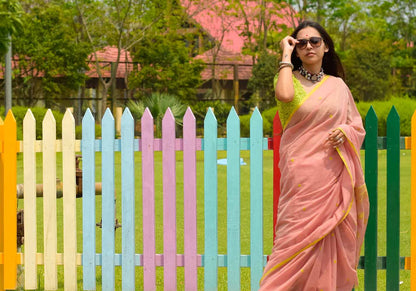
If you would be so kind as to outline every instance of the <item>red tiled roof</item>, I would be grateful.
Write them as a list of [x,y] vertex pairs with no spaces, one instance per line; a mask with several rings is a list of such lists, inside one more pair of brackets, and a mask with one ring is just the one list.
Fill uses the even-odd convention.
[[[96,65],[96,60],[95,56],[96,54],[100,69],[103,78],[111,78],[111,62],[116,62],[118,53],[117,47],[112,46],[108,46],[97,52],[92,54],[88,57],[89,63],[88,65],[90,69],[87,73],[86,71],[87,76],[91,78],[98,78],[98,74]],[[132,59],[129,52],[123,49],[120,52],[120,57],[116,75],[116,78],[124,78],[129,71],[130,73],[133,69]]]
[[[228,7],[230,5],[224,0],[202,0],[198,1],[186,0],[181,0],[182,5],[189,16],[202,26],[205,31],[216,40],[221,42],[221,46],[228,51],[241,53],[244,43],[249,40],[242,35],[245,27],[245,18],[238,15],[239,11],[234,11]],[[269,27],[276,26],[283,24],[292,26],[289,20],[281,17],[281,15],[290,15],[290,8],[283,9],[269,1],[269,6],[265,13],[269,15],[270,20]],[[258,30],[259,23],[258,19],[259,9],[258,1],[242,1],[241,3],[244,7],[248,19],[251,33]],[[227,9],[227,13],[221,12]]]
[[[238,53],[227,51],[225,49],[221,49],[217,54],[215,62],[215,73],[216,79],[230,80],[234,80],[234,64],[238,65],[238,79],[243,80],[247,80],[251,77],[252,73],[252,67],[253,61],[251,56],[245,55]],[[208,80],[212,78],[212,69],[213,65],[214,49],[207,51],[203,54],[195,57],[195,59],[201,59],[207,64],[206,68],[202,71],[201,75],[203,80]]]
[[[239,64],[238,71],[238,79],[243,80],[248,80],[252,74],[252,57],[241,54],[245,43],[249,40],[243,34],[245,25],[243,17],[239,17],[235,11],[229,10],[226,13],[220,12],[227,8],[227,2],[223,0],[203,0],[199,1],[185,0],[180,1],[189,16],[202,26],[206,32],[220,43],[219,47],[220,49],[215,59],[216,66],[215,73],[216,78],[230,80],[234,78],[232,64]],[[240,4],[245,6],[244,8],[248,18],[251,32],[258,30],[259,23],[258,20],[259,6],[257,1],[245,1]],[[291,26],[288,20],[278,16],[278,14],[285,15],[291,14],[289,8],[281,10],[269,2],[270,8],[265,12],[270,14],[271,23],[268,26],[274,26],[276,30],[278,25],[284,24]],[[215,52],[215,48],[195,57],[195,59],[201,59],[208,64],[212,64]],[[212,79],[212,65],[207,65],[202,74],[202,79],[207,80]],[[228,66],[223,66],[223,64],[231,64]]]

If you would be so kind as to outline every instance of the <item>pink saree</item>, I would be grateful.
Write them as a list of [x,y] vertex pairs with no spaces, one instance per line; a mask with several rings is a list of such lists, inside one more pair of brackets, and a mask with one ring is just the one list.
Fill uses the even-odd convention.
[[[279,103],[283,128],[280,151],[281,189],[274,246],[260,283],[260,290],[275,290],[323,290],[327,291],[340,290],[350,290],[358,283],[356,270],[367,223],[369,208],[368,197],[359,156],[359,151],[365,135],[361,119],[348,88],[340,78],[328,76],[307,95],[298,80],[294,80],[295,90],[299,92],[291,103]],[[334,148],[325,143],[329,132],[337,127],[343,132],[347,139],[339,148]]]

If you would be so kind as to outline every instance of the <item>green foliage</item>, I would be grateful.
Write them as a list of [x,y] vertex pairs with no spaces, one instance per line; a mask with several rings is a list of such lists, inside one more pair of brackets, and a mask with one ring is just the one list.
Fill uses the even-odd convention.
[[21,19],[23,11],[21,6],[18,0],[1,0],[0,3],[0,55],[1,57],[5,55],[9,47],[10,40],[9,37],[15,35],[21,31],[22,27],[22,21]]
[[202,135],[203,131],[204,121],[208,108],[212,108],[218,124],[219,130],[219,135],[224,135],[226,132],[226,121],[228,117],[230,111],[232,107],[230,104],[219,101],[204,101],[200,102],[197,102],[191,106],[192,111],[196,118],[198,135]]
[[145,36],[135,47],[134,61],[138,62],[141,68],[130,77],[129,81],[132,87],[140,88],[139,96],[146,96],[150,92],[165,92],[177,96],[182,100],[193,99],[196,93],[196,89],[201,83],[201,74],[203,67],[202,61],[198,60],[193,60],[190,55],[190,49],[186,47],[186,42],[178,35],[164,33]]
[[[277,107],[272,107],[262,113],[263,125],[263,135],[267,137],[272,137],[273,135],[273,121],[277,111]],[[249,137],[250,135],[250,122],[251,114],[247,114],[249,115],[244,115],[240,116],[241,132],[241,136],[245,137]]]
[[390,99],[385,101],[360,102],[356,105],[360,114],[364,121],[370,106],[373,106],[374,109],[378,118],[378,136],[386,136],[386,122],[392,106],[395,106],[400,118],[400,128],[401,136],[411,136],[411,119],[416,109],[416,100],[405,97],[394,97]]
[[[28,109],[30,109],[36,121],[36,138],[41,141],[42,137],[42,123],[47,110],[46,108],[36,107],[31,108],[19,106],[15,106],[11,109],[16,120],[17,130],[17,139],[22,141],[23,137],[23,121]],[[62,120],[64,115],[58,111],[52,110],[56,123],[56,135],[57,139],[62,139]],[[4,107],[0,107],[0,116],[4,116]]]
[[360,36],[355,36],[352,40],[351,48],[347,53],[344,62],[347,78],[347,82],[354,97],[359,100],[365,101],[378,100],[383,99],[391,93],[392,81],[390,62],[391,51],[391,40],[383,40],[371,35],[367,34]]
[[164,93],[153,93],[151,96],[146,98],[142,101],[134,101],[130,100],[127,105],[131,112],[133,116],[136,120],[141,118],[144,113],[146,108],[148,108],[153,116],[154,122],[156,126],[156,136],[159,137],[161,136],[162,128],[162,121],[167,109],[170,108],[171,111],[175,119],[177,125],[181,125],[183,116],[186,110],[186,106],[180,102],[180,100],[174,96]]
[[278,56],[275,54],[271,54],[264,52],[260,56],[257,62],[253,67],[252,74],[248,84],[248,88],[254,93],[251,98],[252,105],[259,107],[259,109],[263,110],[275,104],[275,95],[273,83],[273,80],[278,68]]
[[29,12],[23,16],[24,27],[22,32],[18,38],[13,39],[13,46],[14,52],[19,56],[19,66],[15,70],[17,87],[14,92],[19,96],[19,99],[25,98],[26,105],[33,105],[37,98],[45,98],[46,102],[46,107],[50,107],[53,99],[56,99],[62,96],[68,97],[76,91],[86,80],[86,76],[83,71],[87,69],[86,59],[91,50],[85,43],[77,41],[77,32],[75,28],[73,11],[66,6],[51,3],[45,4],[41,6],[34,5]]

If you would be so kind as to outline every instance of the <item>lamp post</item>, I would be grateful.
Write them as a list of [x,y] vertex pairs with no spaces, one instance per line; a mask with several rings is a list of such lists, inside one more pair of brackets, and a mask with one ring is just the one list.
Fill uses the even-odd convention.
[[5,117],[10,109],[11,109],[12,105],[12,66],[11,62],[12,56],[12,47],[11,38],[9,35],[9,44],[7,52],[5,58],[5,72],[4,76],[5,80]]

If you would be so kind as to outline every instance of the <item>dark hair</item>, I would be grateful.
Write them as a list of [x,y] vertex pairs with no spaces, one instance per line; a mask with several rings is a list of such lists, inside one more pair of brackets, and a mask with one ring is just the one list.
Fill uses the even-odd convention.
[[[338,55],[336,54],[333,41],[329,35],[326,31],[319,23],[311,21],[304,21],[298,25],[298,26],[294,31],[291,36],[295,38],[299,31],[307,27],[311,27],[316,29],[320,34],[324,42],[328,48],[328,52],[325,53],[323,58],[322,67],[325,73],[331,75],[345,79],[345,73],[340,59]],[[303,64],[300,59],[296,54],[295,49],[292,54],[291,59],[293,65],[296,70]]]

